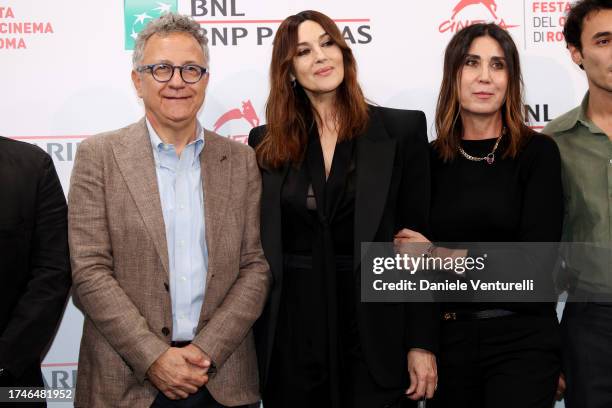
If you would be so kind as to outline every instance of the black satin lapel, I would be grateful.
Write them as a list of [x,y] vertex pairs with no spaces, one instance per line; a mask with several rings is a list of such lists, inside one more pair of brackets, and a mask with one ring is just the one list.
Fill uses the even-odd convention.
[[356,193],[355,216],[355,266],[359,266],[361,259],[361,242],[373,242],[385,207],[393,170],[396,141],[389,136],[380,118],[373,112],[367,132],[356,139]]
[[337,144],[335,148],[330,174],[327,180],[326,187],[326,212],[330,220],[334,220],[339,207],[342,203],[347,186],[349,173],[351,165],[351,159],[353,152],[354,140],[347,140]]
[[323,222],[326,222],[325,209],[326,202],[325,195],[325,189],[326,179],[323,155],[318,133],[311,133],[308,148],[306,153],[305,164],[309,173],[316,201],[316,208],[319,219]]
[[265,361],[263,367],[259,367],[266,377],[270,363],[274,340],[281,294],[283,271],[283,263],[281,201],[281,189],[290,165],[286,165],[282,168],[275,170],[262,170],[261,230],[260,234],[263,250],[270,267],[273,278],[273,288],[268,302],[270,310],[269,317],[265,326],[267,340],[265,344]]
[[281,188],[290,166],[286,165],[282,168],[277,170],[262,170],[262,184],[263,188],[261,204],[261,236],[262,246],[270,266],[276,284],[280,284],[282,277],[282,237],[281,214]]

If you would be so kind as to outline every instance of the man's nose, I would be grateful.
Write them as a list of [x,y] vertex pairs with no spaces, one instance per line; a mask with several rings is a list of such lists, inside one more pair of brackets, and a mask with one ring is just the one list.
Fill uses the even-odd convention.
[[168,83],[169,86],[177,88],[180,88],[185,86],[185,82],[182,78],[181,71],[181,67],[177,66],[173,67],[173,74],[169,82]]

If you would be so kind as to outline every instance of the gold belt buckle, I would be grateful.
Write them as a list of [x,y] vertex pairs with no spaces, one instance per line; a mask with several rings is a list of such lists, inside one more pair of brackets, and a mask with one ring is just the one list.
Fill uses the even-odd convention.
[[450,320],[457,320],[457,317],[455,312],[445,312],[443,315],[443,320],[447,321]]

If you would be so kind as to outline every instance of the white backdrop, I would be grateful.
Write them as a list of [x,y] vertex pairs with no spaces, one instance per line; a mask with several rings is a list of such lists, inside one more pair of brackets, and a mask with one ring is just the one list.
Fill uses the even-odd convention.
[[[495,21],[509,30],[520,49],[531,125],[537,129],[580,102],[587,86],[583,73],[571,63],[561,32],[564,13],[570,2],[521,0],[435,0],[431,1],[403,0],[372,1],[362,0],[114,0],[110,1],[78,0],[0,0],[0,135],[37,144],[52,155],[66,193],[75,152],[79,142],[89,135],[122,127],[139,119],[144,113],[130,80],[131,52],[125,47],[126,27],[142,28],[135,15],[144,13],[155,18],[156,8],[177,3],[178,12],[194,16],[209,33],[211,53],[211,76],[204,107],[200,113],[200,120],[210,130],[225,113],[235,118],[219,125],[218,133],[243,140],[257,119],[264,123],[264,106],[268,90],[268,67],[273,34],[283,18],[304,9],[316,9],[334,18],[351,44],[359,65],[360,80],[369,99],[380,105],[426,111],[431,138],[435,137],[433,130],[434,109],[441,76],[444,47],[456,29],[475,21]],[[70,301],[55,339],[44,361],[43,370],[46,382],[55,387],[74,386],[83,317]],[[243,117],[243,103],[252,105],[257,117],[246,115],[250,122]]]

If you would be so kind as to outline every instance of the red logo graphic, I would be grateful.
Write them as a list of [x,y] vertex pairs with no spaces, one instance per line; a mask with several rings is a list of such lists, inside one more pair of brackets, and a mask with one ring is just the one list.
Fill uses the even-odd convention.
[[496,24],[505,29],[517,27],[519,25],[510,25],[505,22],[504,18],[498,17],[498,6],[496,0],[460,0],[452,10],[451,18],[441,23],[439,27],[439,32],[443,33],[449,31],[454,33],[465,27],[473,24],[487,22],[486,18],[474,19],[475,20],[457,18],[458,15],[469,6],[478,5],[484,6],[488,11]]
[[494,0],[461,0],[455,7],[453,10],[453,14],[451,19],[454,20],[457,14],[468,6],[473,5],[481,4],[485,6],[490,12],[495,20],[497,20],[497,17],[495,13],[497,10],[497,5]]
[[[242,110],[238,109],[239,108],[232,109],[220,116],[214,124],[214,131],[216,132],[225,124],[231,121],[244,119],[250,124],[252,128],[259,126],[260,120],[250,100],[242,101]],[[247,141],[248,135],[232,135],[231,138],[246,143]]]

